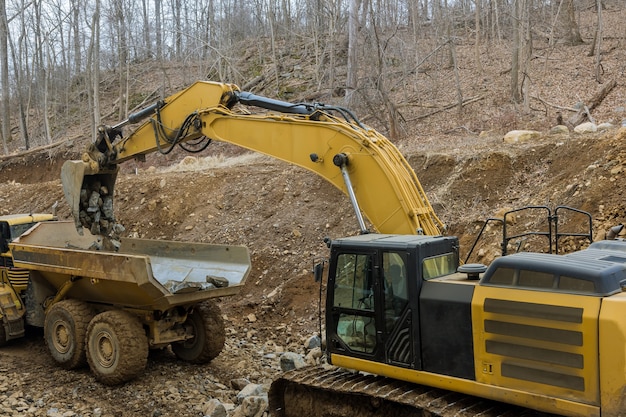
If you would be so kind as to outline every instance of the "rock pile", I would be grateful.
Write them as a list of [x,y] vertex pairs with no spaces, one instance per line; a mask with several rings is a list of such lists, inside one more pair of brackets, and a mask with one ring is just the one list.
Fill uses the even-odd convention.
[[81,225],[85,228],[89,230],[91,234],[104,236],[106,242],[105,249],[116,250],[120,248],[119,236],[125,230],[123,226],[116,222],[113,207],[113,194],[107,185],[102,184],[100,180],[88,181],[86,177],[80,192],[80,210],[79,214]]

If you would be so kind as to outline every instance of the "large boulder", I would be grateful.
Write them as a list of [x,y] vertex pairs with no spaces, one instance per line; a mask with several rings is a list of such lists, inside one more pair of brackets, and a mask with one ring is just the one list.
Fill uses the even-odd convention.
[[590,122],[586,122],[578,125],[574,128],[574,132],[578,133],[579,134],[592,133],[597,131],[597,125],[594,123]]
[[540,132],[531,130],[514,130],[507,133],[504,137],[504,142],[509,144],[520,143],[529,141],[537,139],[540,137]]

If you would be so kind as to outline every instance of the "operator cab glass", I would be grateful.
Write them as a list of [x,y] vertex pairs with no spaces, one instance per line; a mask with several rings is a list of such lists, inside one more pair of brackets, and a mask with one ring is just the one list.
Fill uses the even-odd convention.
[[455,273],[458,265],[458,242],[455,238],[407,235],[380,235],[370,234],[332,241],[327,306],[327,337],[329,341],[329,352],[377,361],[403,367],[420,367],[420,341],[418,336],[420,332],[420,318],[419,293],[425,279],[432,279]]

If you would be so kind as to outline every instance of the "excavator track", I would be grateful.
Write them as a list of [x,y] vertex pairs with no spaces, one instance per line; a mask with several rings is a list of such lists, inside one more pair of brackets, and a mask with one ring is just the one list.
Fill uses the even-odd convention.
[[286,372],[271,385],[269,396],[269,405],[270,415],[274,417],[300,417],[305,416],[328,417],[467,417],[553,417],[553,415],[467,395],[369,374],[358,373],[336,368],[310,367]]

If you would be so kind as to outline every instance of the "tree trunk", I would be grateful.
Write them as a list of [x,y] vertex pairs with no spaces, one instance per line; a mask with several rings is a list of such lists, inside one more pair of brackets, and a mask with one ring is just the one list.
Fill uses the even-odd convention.
[[181,0],[174,0],[173,3],[173,10],[172,10],[174,22],[173,23],[174,28],[175,48],[175,56],[179,59],[182,55],[182,33],[181,10]]
[[570,46],[578,45],[584,43],[580,34],[578,23],[576,22],[574,2],[573,0],[559,0],[559,5],[555,22],[556,20],[556,31],[555,41]]
[[482,0],[475,0],[475,52],[475,56],[476,68],[477,72],[482,73],[483,69],[480,57],[480,49],[481,39],[480,34],[481,32],[480,17],[482,13]]
[[358,31],[358,8],[359,10],[358,0],[351,0],[350,2],[348,18],[348,47],[347,74],[345,94],[344,100],[347,107],[354,107],[355,97],[355,92],[358,86],[358,61],[357,57]]
[[[11,55],[13,66],[16,89],[16,98],[18,105],[20,133],[26,150],[30,149],[26,112],[24,103],[23,84],[23,71],[22,60],[17,57],[22,55],[21,51],[15,51],[22,45],[22,39],[25,38],[25,25],[22,26],[22,33],[18,41],[17,47],[12,41],[10,34],[9,35],[11,50]],[[20,15],[24,24],[24,16],[22,9]]]
[[148,0],[142,0],[142,5],[143,27],[143,39],[145,50],[145,57],[151,60],[152,56],[152,47],[151,36],[150,23],[151,19],[149,15],[149,9]]
[[1,122],[2,128],[2,136],[5,155],[8,151],[7,142],[11,140],[10,133],[10,97],[9,74],[8,43],[8,26],[6,6],[5,0],[0,0],[0,70],[1,76],[0,76],[2,91],[2,118]]
[[81,40],[81,31],[79,26],[80,12],[80,0],[72,0],[72,25],[73,37],[74,59],[74,75],[80,75],[82,68]]
[[603,33],[603,26],[602,5],[601,0],[597,0],[597,23],[596,34],[594,38],[594,50],[589,52],[595,52],[595,78],[598,83],[602,83],[602,71],[603,71],[601,62],[602,58],[601,53],[601,49]]
[[127,75],[128,55],[128,45],[125,21],[126,23],[124,5],[121,0],[116,0],[114,5],[115,11],[115,18],[117,27],[119,72],[119,94],[118,99],[119,105],[118,120],[122,120],[125,119],[128,109]]
[[156,50],[156,57],[159,61],[163,59],[162,34],[162,26],[161,22],[162,8],[161,0],[154,0],[155,8],[155,28]]
[[519,74],[520,64],[519,60],[520,56],[520,5],[521,0],[513,0],[512,9],[511,8],[512,14],[512,51],[511,72],[510,95],[513,102],[518,103],[520,102],[519,86]]
[[91,110],[91,119],[92,137],[94,141],[97,136],[97,130],[100,123],[100,111],[99,94],[100,74],[99,70],[100,62],[100,57],[99,53],[100,47],[100,0],[95,0],[95,8],[91,23],[91,39],[88,51],[88,55],[87,70],[90,83],[87,88]]
[[522,89],[524,108],[524,112],[529,113],[530,111],[530,94],[532,85],[532,81],[528,74],[530,70],[530,62],[532,57],[533,45],[531,25],[531,16],[533,8],[533,0],[523,0],[521,9],[522,13],[520,25],[523,29],[523,36],[521,42],[522,61],[521,65]]

